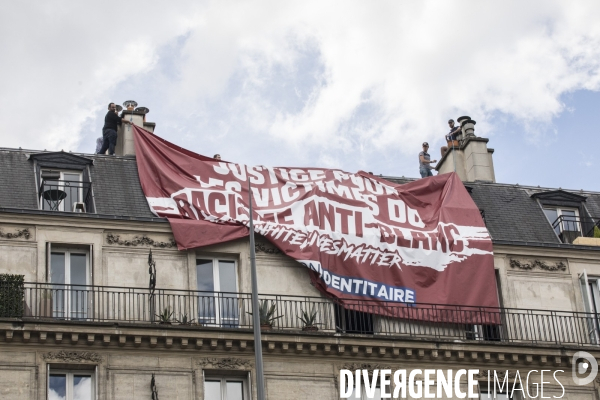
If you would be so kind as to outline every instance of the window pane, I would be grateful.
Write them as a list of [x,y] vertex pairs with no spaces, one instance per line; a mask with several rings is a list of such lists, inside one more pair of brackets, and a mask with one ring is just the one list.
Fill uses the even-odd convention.
[[64,201],[64,211],[71,211],[74,209],[72,207],[74,202],[80,201],[79,198],[80,174],[64,173],[63,189],[66,193],[66,197]]
[[223,326],[234,327],[238,326],[238,303],[235,292],[237,288],[236,281],[236,277],[235,262],[219,260],[218,262],[219,268],[219,274],[220,292],[227,292],[220,296],[221,321]]
[[227,398],[226,400],[243,400],[243,389],[242,382],[226,382],[226,386]]
[[92,400],[92,381],[91,376],[87,375],[75,375],[73,379],[73,385],[74,383],[73,392],[73,400]]
[[381,400],[381,393],[380,388],[376,388],[374,392],[374,396],[368,397],[370,396],[365,395],[365,399],[374,400]]
[[219,292],[236,292],[236,280],[235,261],[227,261],[219,260],[219,279],[220,285]]
[[573,210],[561,210],[561,214],[563,218],[563,230],[570,231],[579,231],[579,227],[578,226],[576,212]]
[[560,224],[557,222],[558,214],[556,209],[544,209],[544,212],[550,224],[556,224],[554,227],[555,231],[559,236],[560,234]]
[[52,252],[51,255],[51,278],[50,282],[52,283],[65,284],[65,253],[56,253]]
[[70,283],[74,285],[86,285],[87,281],[86,254],[77,254],[71,253],[70,258]]
[[216,400],[220,400],[222,399],[221,390],[221,385],[220,381],[205,381],[204,390],[205,388],[204,398],[207,399]]
[[213,260],[202,260],[198,259],[197,262],[197,287],[199,291],[214,291],[213,265]]
[[[213,293],[198,293],[198,323],[214,324],[216,312],[215,309],[215,299]],[[203,260],[197,259],[197,287],[199,291],[203,291],[214,292],[213,264],[213,260]]]
[[66,375],[62,374],[63,375],[57,374],[51,374],[49,380],[49,387],[48,400],[66,400]]
[[58,205],[60,200],[60,193],[56,190],[60,189],[58,181],[45,180],[43,183],[44,185],[43,189],[44,191],[41,196],[42,206],[42,210],[57,210]]

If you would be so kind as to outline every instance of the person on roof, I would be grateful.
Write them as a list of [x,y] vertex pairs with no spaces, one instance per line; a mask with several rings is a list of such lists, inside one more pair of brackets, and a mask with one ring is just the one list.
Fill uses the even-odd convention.
[[450,147],[456,146],[458,136],[459,134],[460,136],[461,130],[460,126],[455,126],[455,123],[453,119],[450,119],[448,122],[450,129],[449,133],[445,136],[448,146],[445,146],[441,147],[441,152],[442,158],[448,150],[449,146]]
[[429,176],[433,176],[431,164],[437,162],[437,160],[430,160],[430,155],[431,154],[427,153],[429,146],[427,142],[423,142],[423,150],[419,154],[419,169],[422,179]]
[[108,150],[110,155],[114,156],[115,147],[117,142],[117,132],[118,126],[123,122],[129,125],[131,122],[124,119],[117,114],[116,105],[112,101],[108,106],[108,111],[105,117],[105,123],[103,129],[103,142],[102,146],[97,154],[104,154]]
[[220,154],[216,154],[212,157],[217,160],[221,160],[221,156]]

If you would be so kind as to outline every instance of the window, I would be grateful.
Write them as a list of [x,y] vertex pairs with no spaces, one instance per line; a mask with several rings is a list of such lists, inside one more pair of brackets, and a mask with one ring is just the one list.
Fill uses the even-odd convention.
[[600,323],[597,317],[598,313],[600,313],[600,277],[592,277],[588,276],[585,270],[579,276],[579,277],[585,312],[593,314],[590,318],[586,318],[588,337],[590,344],[596,344],[600,343]]
[[219,400],[245,400],[250,399],[248,392],[247,382],[244,378],[232,377],[206,377],[204,385],[204,399]]
[[[372,400],[380,400],[382,399],[381,394],[381,389],[378,387],[374,388],[371,396],[367,395],[366,390],[361,384],[361,394],[360,392],[357,396],[357,391],[356,387],[350,396],[349,399]],[[387,388],[387,393],[389,394],[392,390],[389,388]]]
[[90,371],[68,370],[61,370],[49,368],[48,391],[48,400],[91,400],[95,398],[95,387],[94,372]]
[[580,224],[579,213],[577,209],[563,208],[544,208],[543,210],[548,220],[552,226],[556,234],[563,243],[572,243],[577,237],[581,236],[581,228]]
[[88,293],[87,286],[91,280],[91,275],[89,265],[89,250],[80,248],[71,248],[51,247],[49,251],[50,255],[49,270],[49,283],[51,284],[52,304],[52,314],[55,318],[78,319],[83,319],[87,318],[90,307]]
[[81,203],[83,198],[84,185],[82,182],[82,173],[77,171],[62,171],[42,170],[41,176],[40,201],[43,210],[66,211],[78,211],[76,203]]
[[237,273],[236,262],[232,260],[220,259],[197,259],[196,263],[197,281],[197,287],[198,291],[203,292],[198,294],[198,322],[205,324],[213,324],[228,327],[236,327],[239,323],[239,316],[237,296]]
[[62,152],[42,152],[29,155],[29,160],[33,162],[37,192],[38,205],[40,210],[95,213],[94,198],[92,194],[91,172],[90,168],[93,164],[93,159]]

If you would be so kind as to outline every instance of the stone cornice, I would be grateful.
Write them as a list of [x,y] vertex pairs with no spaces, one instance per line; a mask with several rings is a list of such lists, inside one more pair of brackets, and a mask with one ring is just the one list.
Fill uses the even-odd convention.
[[104,229],[112,231],[120,229],[131,231],[141,231],[147,233],[171,233],[170,225],[166,219],[155,218],[152,220],[145,218],[138,219],[134,218],[115,218],[114,216],[106,215],[76,213],[58,212],[35,210],[27,210],[12,208],[0,208],[0,222],[10,224],[20,224],[44,226],[50,226],[54,228],[64,227],[69,230],[76,226],[79,229]]
[[[487,364],[493,369],[516,369],[520,366],[568,367],[574,352],[584,349],[600,359],[600,350],[587,346],[560,347],[548,345],[544,347],[524,343],[520,345],[507,343],[497,344],[466,341],[458,342],[440,342],[381,337],[339,337],[331,335],[303,335],[299,331],[275,334],[271,333],[263,335],[263,347],[265,356],[273,355],[303,357],[309,358],[314,356],[341,357],[340,365],[347,369],[380,369],[408,360],[440,364],[449,363]],[[231,368],[252,368],[244,362],[234,360],[247,360],[246,358],[232,356],[245,353],[251,356],[253,344],[253,333],[248,331],[207,330],[152,327],[101,326],[93,325],[44,324],[37,320],[35,324],[25,323],[18,327],[8,322],[0,322],[0,348],[9,343],[20,343],[34,346],[47,345],[51,346],[62,345],[69,346],[69,352],[47,353],[44,359],[56,361],[82,361],[99,362],[95,355],[103,349],[127,348],[131,351],[167,350],[180,352],[201,350],[205,355],[215,354],[200,361],[208,369],[215,365],[227,365]],[[219,358],[228,352],[231,356]],[[373,361],[363,362],[370,357]]]

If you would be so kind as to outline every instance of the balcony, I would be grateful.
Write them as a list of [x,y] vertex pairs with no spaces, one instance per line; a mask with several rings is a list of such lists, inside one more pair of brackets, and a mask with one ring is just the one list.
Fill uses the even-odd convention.
[[[44,210],[54,211],[77,212],[93,212],[93,208],[91,190],[91,183],[78,181],[64,180],[42,180],[38,193],[40,204],[40,208]],[[85,207],[80,207],[82,203]]]
[[[556,345],[596,345],[600,343],[598,314],[588,313],[502,308],[488,308],[426,304],[410,305],[394,303],[386,307],[371,301],[345,300],[310,297],[272,295],[260,295],[259,299],[270,308],[274,305],[272,325],[269,331],[298,333],[306,329],[317,335],[365,335],[369,337],[386,337],[402,339],[423,339],[428,340]],[[244,330],[249,331],[252,327],[252,312],[251,295],[247,293],[225,293],[156,289],[154,295],[144,288],[70,285],[38,283],[25,283],[24,288],[0,287],[0,298],[4,300],[0,312],[0,318],[20,319],[24,321],[74,323],[117,323],[169,328]],[[313,328],[307,328],[301,318],[304,313],[314,316]]]
[[594,237],[594,232],[595,228],[600,229],[600,217],[581,217],[573,215],[561,215],[552,223],[552,227],[562,243],[566,243],[573,244],[577,238],[581,237],[588,238]]

